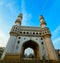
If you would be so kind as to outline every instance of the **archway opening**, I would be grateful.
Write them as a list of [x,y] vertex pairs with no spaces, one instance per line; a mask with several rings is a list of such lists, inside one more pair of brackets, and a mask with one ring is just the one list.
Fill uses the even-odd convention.
[[31,48],[29,47],[25,49],[24,53],[24,57],[27,58],[34,58],[35,54],[34,55],[34,50]]
[[[31,40],[30,40],[26,42],[25,41],[22,47],[22,58],[28,57],[29,58],[38,58],[39,56],[39,47],[37,43]],[[26,55],[24,54],[27,53]],[[30,49],[30,50],[29,51],[29,49]],[[31,53],[30,54],[30,52],[31,52]]]

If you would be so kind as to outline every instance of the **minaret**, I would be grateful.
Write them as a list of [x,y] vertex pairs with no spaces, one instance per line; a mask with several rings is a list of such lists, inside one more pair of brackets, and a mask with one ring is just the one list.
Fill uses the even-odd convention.
[[42,28],[46,27],[47,24],[46,23],[43,16],[41,14],[40,19],[40,27]]
[[6,55],[15,53],[14,50],[16,42],[17,36],[18,33],[20,28],[19,27],[21,24],[22,18],[22,14],[20,14],[15,22],[15,25],[13,25],[10,32],[10,36],[5,50],[4,51],[3,55],[2,56],[2,60]]
[[41,14],[40,19],[40,25],[43,36],[45,43],[44,41],[45,45],[45,49],[47,53],[45,54],[47,55],[49,60],[58,60],[58,58],[55,51],[51,38],[51,34],[49,28],[45,25],[47,25],[45,21],[43,16]]
[[16,25],[20,26],[21,25],[22,17],[22,13],[20,13],[16,21],[15,22]]

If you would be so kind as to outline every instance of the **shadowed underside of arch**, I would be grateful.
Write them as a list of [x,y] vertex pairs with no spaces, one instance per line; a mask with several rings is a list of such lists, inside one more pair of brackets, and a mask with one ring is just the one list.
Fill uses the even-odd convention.
[[24,58],[24,53],[25,49],[29,47],[33,49],[34,51],[34,58],[37,58],[35,59],[40,58],[39,55],[39,48],[38,44],[34,41],[33,40],[29,40],[29,41],[24,42],[22,46],[22,53],[21,58]]

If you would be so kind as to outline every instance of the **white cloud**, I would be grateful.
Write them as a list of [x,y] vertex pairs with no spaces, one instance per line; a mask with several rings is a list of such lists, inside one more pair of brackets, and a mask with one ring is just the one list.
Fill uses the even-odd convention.
[[28,14],[26,10],[25,7],[26,9],[24,0],[22,0],[21,7],[21,11],[23,15],[22,25],[27,25],[27,22],[32,19],[32,16],[29,12]]
[[52,35],[52,39],[54,39],[60,34],[59,30],[60,32],[60,25],[53,31]]
[[27,25],[28,21],[31,20],[32,16],[32,15],[25,12],[26,13],[22,12],[23,14],[22,26],[23,25]]
[[3,4],[5,3],[0,1],[0,6],[5,5]]
[[52,37],[53,43],[56,49],[57,47],[59,50],[60,46],[60,35],[59,37],[60,31],[60,24],[54,31],[52,34]]
[[0,31],[0,47],[5,47],[7,43],[7,41],[9,37],[9,36],[4,33],[5,32]]
[[60,42],[60,37],[57,38],[52,41],[55,43],[55,44]]
[[14,8],[13,8],[16,2],[14,1],[15,2],[10,2],[6,4],[6,7],[12,12]]
[[60,37],[59,37],[55,39],[54,38],[53,43],[56,49],[60,49]]

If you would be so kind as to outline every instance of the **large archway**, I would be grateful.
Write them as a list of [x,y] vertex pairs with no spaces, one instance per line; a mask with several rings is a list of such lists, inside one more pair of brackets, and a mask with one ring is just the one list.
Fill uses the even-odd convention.
[[[21,57],[24,58],[25,54],[24,56],[25,49],[29,48],[33,49],[34,53],[33,58],[37,58],[35,59],[40,58],[39,52],[39,48],[38,44],[34,41],[33,40],[29,40],[29,41],[24,42],[22,46],[22,53]],[[28,53],[29,53],[29,52],[28,51]]]

